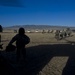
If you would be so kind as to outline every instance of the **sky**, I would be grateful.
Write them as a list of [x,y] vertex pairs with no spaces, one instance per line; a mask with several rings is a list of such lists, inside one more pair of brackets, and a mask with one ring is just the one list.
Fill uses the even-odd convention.
[[8,26],[19,25],[51,25],[58,26],[56,25],[61,26],[74,26],[75,28],[75,0],[10,0],[12,1],[8,0],[0,0],[0,25],[4,26],[4,27]]

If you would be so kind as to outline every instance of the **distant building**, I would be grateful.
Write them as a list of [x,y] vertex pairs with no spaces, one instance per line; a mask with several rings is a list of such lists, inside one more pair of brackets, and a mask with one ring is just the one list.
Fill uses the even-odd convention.
[[14,33],[17,33],[17,30],[14,30]]
[[32,31],[28,30],[26,31],[29,33]]
[[38,33],[40,31],[37,30],[34,32]]

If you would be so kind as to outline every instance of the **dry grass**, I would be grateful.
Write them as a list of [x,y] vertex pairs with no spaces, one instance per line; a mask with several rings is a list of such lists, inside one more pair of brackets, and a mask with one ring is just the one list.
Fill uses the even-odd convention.
[[[30,42],[28,45],[29,46],[33,46],[41,44],[54,44],[58,43],[56,44],[61,43],[66,43],[66,41],[64,39],[62,40],[57,41],[54,37],[56,35],[52,33],[43,33],[45,34],[39,33],[27,33],[25,34],[29,36],[31,41]],[[7,45],[10,40],[11,40],[14,35],[15,35],[17,34],[12,32],[12,33],[7,32],[9,33],[1,33],[3,43],[5,44],[3,45]],[[67,40],[72,41],[74,41],[75,40],[75,33],[73,33],[74,36],[72,37],[67,38]]]

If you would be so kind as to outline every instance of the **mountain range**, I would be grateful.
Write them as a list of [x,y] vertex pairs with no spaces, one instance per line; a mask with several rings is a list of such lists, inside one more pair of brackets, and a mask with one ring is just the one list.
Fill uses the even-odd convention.
[[19,29],[21,27],[25,28],[27,30],[34,30],[39,29],[40,30],[45,29],[49,30],[50,29],[54,29],[52,30],[57,29],[65,29],[66,28],[75,29],[75,27],[62,26],[56,26],[52,25],[54,26],[50,25],[16,25],[14,26],[4,27],[4,29]]

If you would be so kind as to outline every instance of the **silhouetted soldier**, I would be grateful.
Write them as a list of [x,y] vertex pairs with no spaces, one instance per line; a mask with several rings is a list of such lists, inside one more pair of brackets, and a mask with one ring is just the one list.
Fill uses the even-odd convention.
[[1,44],[1,33],[0,35],[0,49],[3,49],[2,45],[4,44]]
[[12,43],[16,41],[17,53],[16,51],[17,55],[17,61],[19,61],[20,55],[21,52],[23,55],[24,61],[26,56],[26,52],[25,45],[26,45],[30,42],[30,38],[26,35],[25,36],[25,32],[24,28],[20,28],[18,34],[15,35],[9,43],[8,46],[12,45]]

